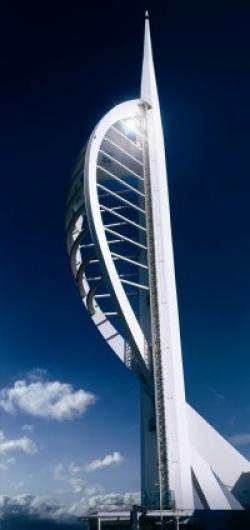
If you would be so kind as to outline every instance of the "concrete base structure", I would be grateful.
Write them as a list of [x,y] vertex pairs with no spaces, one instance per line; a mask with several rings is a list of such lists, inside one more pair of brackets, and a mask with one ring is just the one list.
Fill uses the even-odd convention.
[[188,530],[249,530],[250,526],[250,511],[245,511],[201,510],[197,510],[192,514],[167,510],[160,511],[156,510],[152,511],[148,510],[144,515],[139,515],[136,521],[131,521],[131,511],[120,511],[108,512],[102,511],[91,514],[81,519],[82,527],[88,530],[158,530],[181,530],[182,528]]
[[146,510],[141,507],[142,513],[139,510],[133,518],[133,510],[129,511],[120,511],[108,512],[102,511],[91,514],[80,520],[91,530],[107,530],[110,528],[128,528],[132,530],[136,530],[142,528],[150,527],[150,525],[160,528],[163,522],[168,523],[173,522],[175,526],[183,523],[188,521],[192,514],[178,511],[164,510]]

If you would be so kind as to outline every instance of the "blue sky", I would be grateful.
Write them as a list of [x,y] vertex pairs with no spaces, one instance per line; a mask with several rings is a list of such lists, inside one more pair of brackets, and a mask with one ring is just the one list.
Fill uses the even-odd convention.
[[[54,9],[45,4],[37,10],[17,3],[11,13],[6,7],[3,58],[1,72],[1,173],[2,177],[0,341],[1,348],[0,397],[0,495],[19,496],[19,505],[31,506],[31,497],[70,506],[81,506],[97,495],[122,494],[139,491],[139,392],[136,380],[107,347],[86,314],[72,279],[64,242],[64,217],[67,188],[72,168],[82,144],[104,112],[118,102],[137,96],[139,91],[143,30],[143,7],[134,5],[134,17],[123,12],[123,25],[116,24],[121,15],[116,7],[95,12],[94,8]],[[181,10],[173,5],[151,9],[152,33],[167,149],[171,208],[187,397],[190,403],[226,437],[237,436],[233,440],[244,455],[250,457],[249,400],[250,289],[249,200],[249,154],[247,137],[249,118],[249,83],[247,32],[247,9],[220,2],[220,6],[187,7],[183,1]],[[50,391],[57,385],[56,401],[62,406],[63,413],[51,411]],[[120,39],[121,26],[129,32],[128,39]],[[14,388],[20,380],[24,402]],[[96,470],[87,471],[86,466],[98,459]],[[117,64],[125,65],[118,73]]]

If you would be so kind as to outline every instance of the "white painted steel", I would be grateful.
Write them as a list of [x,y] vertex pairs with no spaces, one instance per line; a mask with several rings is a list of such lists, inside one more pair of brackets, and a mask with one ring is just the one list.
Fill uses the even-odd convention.
[[250,472],[250,462],[242,455],[226,440],[203,418],[193,409],[190,405],[186,404],[189,429],[189,435],[190,443],[194,448],[208,464],[213,471],[227,487],[228,486],[231,490],[243,472]]
[[192,468],[194,472],[202,492],[206,499],[207,504],[209,509],[220,510],[230,510],[231,508],[230,504],[228,500],[224,494],[218,482],[209,465],[199,454],[193,447],[191,454],[192,464]]
[[[167,451],[169,489],[174,492],[175,504],[177,509],[192,509],[194,505],[191,476],[190,453],[186,414],[184,382],[179,325],[171,230],[164,143],[159,104],[152,53],[149,25],[149,21],[146,19],[143,66],[141,88],[141,98],[146,104],[146,123],[149,147],[149,157],[151,192],[151,201],[153,221],[153,231],[155,258],[157,300],[158,304],[159,334],[163,392],[164,396],[165,424]],[[156,381],[156,385],[161,383]]]
[[[125,291],[121,282],[110,251],[101,215],[97,187],[110,191],[104,186],[97,183],[97,162],[101,144],[107,132],[113,125],[119,121],[135,117],[140,111],[138,99],[118,105],[104,116],[92,134],[88,144],[85,161],[84,176],[85,174],[84,191],[87,214],[93,240],[95,243],[95,248],[103,268],[103,272],[106,281],[118,307],[118,311],[123,321],[131,340],[136,355],[140,355],[142,360],[147,364],[147,345],[144,335],[128,299]],[[126,201],[122,196],[118,198],[136,208],[130,201]],[[113,191],[110,195],[116,195]]]

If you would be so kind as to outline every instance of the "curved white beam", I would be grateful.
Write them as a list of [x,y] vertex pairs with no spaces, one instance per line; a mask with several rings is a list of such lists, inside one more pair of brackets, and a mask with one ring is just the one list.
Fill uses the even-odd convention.
[[119,314],[122,319],[131,343],[136,354],[141,356],[146,365],[148,361],[148,349],[145,338],[139,323],[132,308],[120,279],[109,248],[103,223],[100,208],[97,186],[97,173],[98,159],[101,145],[107,131],[119,121],[134,117],[140,113],[139,100],[134,100],[118,105],[106,114],[96,127],[90,138],[86,153],[84,173],[84,189],[86,209],[89,224],[96,251],[102,267],[103,274],[117,305]]

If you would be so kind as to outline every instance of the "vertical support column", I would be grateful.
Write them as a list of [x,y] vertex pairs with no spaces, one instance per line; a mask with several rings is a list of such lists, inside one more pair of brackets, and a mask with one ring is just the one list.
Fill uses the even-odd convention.
[[149,245],[152,265],[151,270],[151,294],[152,306],[151,310],[153,331],[153,345],[154,371],[157,419],[157,430],[159,454],[160,480],[163,495],[165,490],[174,494],[175,508],[183,510],[193,510],[194,505],[191,472],[188,428],[187,424],[184,379],[180,338],[178,308],[176,290],[171,228],[164,140],[162,128],[160,108],[153,59],[148,16],[146,14],[143,65],[141,87],[141,96],[146,118],[146,127],[148,146],[148,164],[149,168],[146,174],[148,181],[148,209],[150,221],[149,226]]
[[141,505],[150,508],[159,508],[159,476],[157,456],[156,422],[155,417],[155,409],[153,401],[145,391],[141,383],[140,393],[141,421],[140,420],[141,438]]
[[145,131],[143,157],[144,155],[144,175],[145,203],[147,234],[148,260],[149,276],[150,302],[151,323],[152,355],[154,380],[155,402],[156,425],[157,447],[159,474],[159,499],[160,509],[170,508],[169,501],[168,459],[167,457],[166,434],[163,386],[161,355],[160,325],[158,309],[157,275],[155,259],[154,231],[153,226],[153,216],[151,194],[150,166],[148,140],[147,135],[147,118],[146,113],[147,103],[142,104],[142,119]]

